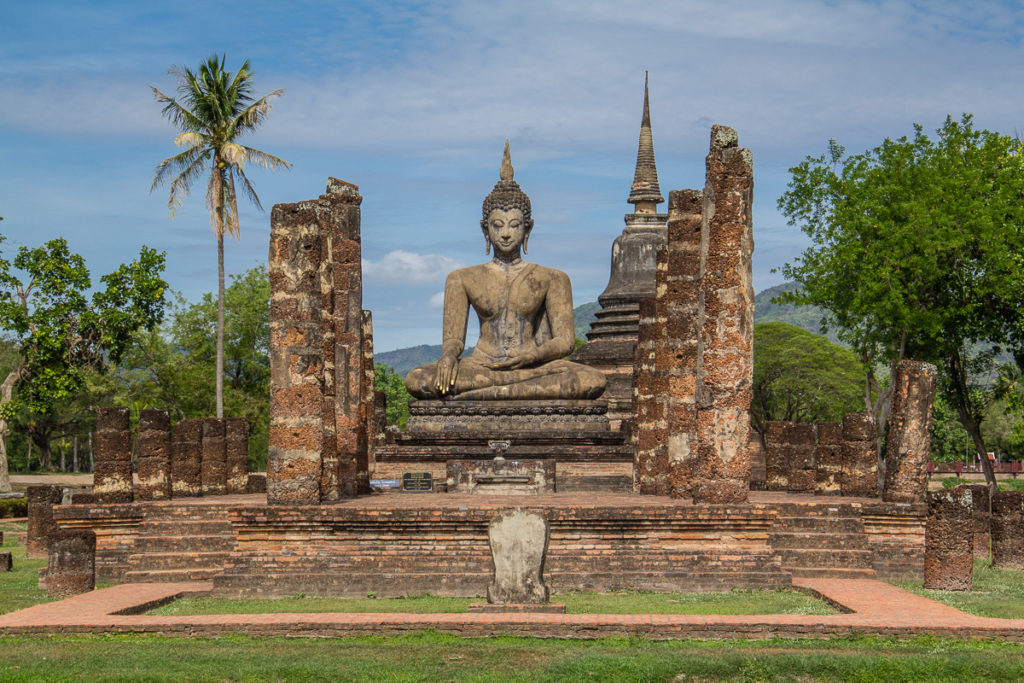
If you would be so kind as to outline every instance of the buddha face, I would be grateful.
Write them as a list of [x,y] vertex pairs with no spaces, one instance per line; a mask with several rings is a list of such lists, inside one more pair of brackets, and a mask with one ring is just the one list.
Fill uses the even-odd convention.
[[486,224],[486,236],[495,250],[495,255],[507,257],[517,256],[528,232],[523,216],[523,212],[519,209],[493,209],[488,216]]

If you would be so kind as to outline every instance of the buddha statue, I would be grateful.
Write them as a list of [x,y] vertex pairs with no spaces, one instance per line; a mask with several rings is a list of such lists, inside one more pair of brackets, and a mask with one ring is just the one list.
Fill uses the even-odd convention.
[[[486,244],[486,253],[495,252],[488,263],[455,270],[447,276],[444,299],[442,355],[438,362],[414,369],[405,378],[410,395],[420,399],[509,400],[594,399],[601,395],[605,387],[605,376],[596,369],[564,359],[574,348],[575,334],[570,280],[564,272],[522,261],[533,225],[530,200],[514,179],[507,139],[497,184],[483,202],[481,226]],[[480,338],[471,355],[461,360],[470,306],[479,315]]]

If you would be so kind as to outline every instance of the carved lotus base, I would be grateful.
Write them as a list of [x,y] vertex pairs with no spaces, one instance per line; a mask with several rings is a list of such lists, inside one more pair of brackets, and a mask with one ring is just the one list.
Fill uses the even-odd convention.
[[608,433],[607,403],[602,400],[560,400],[548,401],[516,400],[502,401],[420,400],[410,403],[410,414],[406,429],[410,437],[450,436],[463,435],[470,437],[490,436],[496,439],[526,433],[577,434],[581,436]]

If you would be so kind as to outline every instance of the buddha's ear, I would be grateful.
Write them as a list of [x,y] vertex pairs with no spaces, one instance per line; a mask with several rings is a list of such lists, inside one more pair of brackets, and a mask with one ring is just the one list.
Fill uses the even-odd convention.
[[528,240],[534,224],[532,218],[525,222],[525,227],[523,243],[523,253],[528,255]]
[[485,241],[485,256],[490,254],[491,245],[490,240],[487,229],[487,221],[482,219],[480,223],[483,234]]

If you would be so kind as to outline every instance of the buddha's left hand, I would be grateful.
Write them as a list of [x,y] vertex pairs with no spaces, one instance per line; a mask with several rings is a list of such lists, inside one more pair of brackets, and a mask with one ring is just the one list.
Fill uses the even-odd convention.
[[512,370],[531,366],[537,363],[537,354],[528,352],[503,359],[492,363],[490,367],[494,370]]

